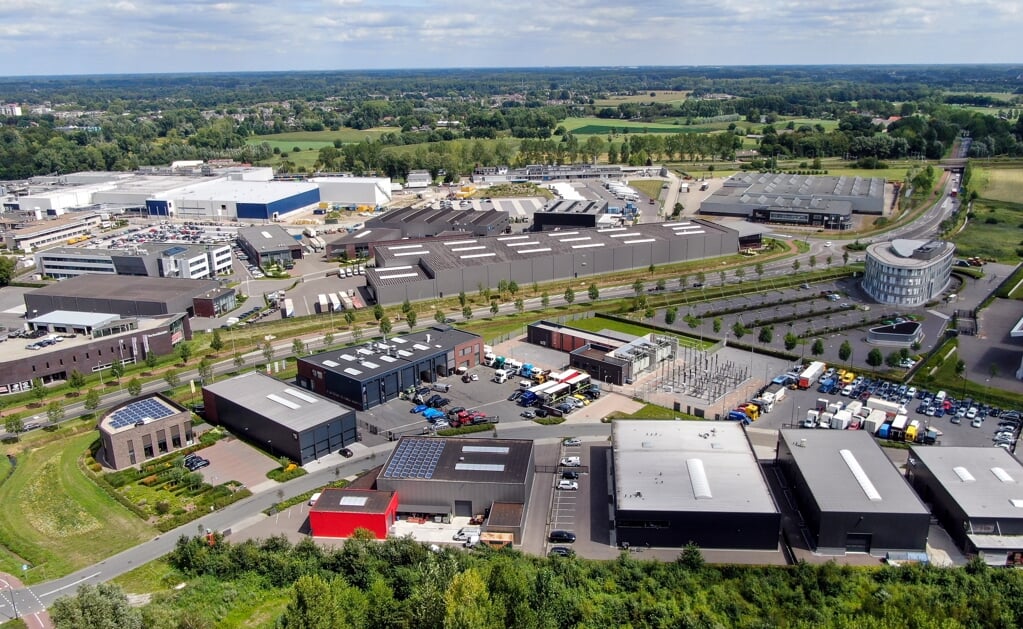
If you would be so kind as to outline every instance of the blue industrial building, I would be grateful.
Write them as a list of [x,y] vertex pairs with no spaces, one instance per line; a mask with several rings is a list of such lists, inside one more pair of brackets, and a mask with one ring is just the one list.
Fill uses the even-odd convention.
[[146,201],[147,213],[152,216],[173,216],[180,219],[207,219],[211,218],[270,221],[296,210],[320,203],[320,193],[317,184],[301,182],[252,181],[218,180],[177,189]]

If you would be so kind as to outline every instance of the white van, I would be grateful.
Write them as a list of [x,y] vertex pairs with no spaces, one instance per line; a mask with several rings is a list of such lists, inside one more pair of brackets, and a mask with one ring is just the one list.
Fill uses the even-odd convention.
[[321,492],[315,492],[310,498],[308,504],[310,506],[314,506],[317,501],[320,497],[321,496]]
[[481,528],[476,526],[461,527],[454,535],[452,540],[457,541],[465,541],[474,536],[478,537],[481,533]]

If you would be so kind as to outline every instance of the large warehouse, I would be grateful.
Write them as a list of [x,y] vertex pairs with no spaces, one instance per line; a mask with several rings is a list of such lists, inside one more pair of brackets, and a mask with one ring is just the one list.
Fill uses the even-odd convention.
[[159,394],[132,400],[110,410],[100,422],[98,427],[103,448],[103,459],[107,465],[115,469],[121,469],[139,464],[191,445],[193,438],[191,412],[165,397]]
[[204,386],[203,391],[206,419],[212,423],[225,426],[235,434],[266,449],[272,456],[285,456],[301,465],[311,462],[353,443],[357,440],[356,416],[353,411],[328,399],[298,388],[259,372],[249,372],[239,376]]
[[777,460],[803,516],[808,534],[817,551],[824,554],[842,554],[846,552],[881,554],[890,551],[925,551],[931,515],[871,435],[863,431],[833,430],[781,430],[778,439]]
[[532,229],[536,231],[544,231],[560,229],[611,227],[621,223],[620,209],[617,215],[609,213],[609,203],[604,200],[593,201],[563,200],[555,200],[548,203],[541,209],[534,212]]
[[954,262],[955,247],[954,243],[937,240],[928,241],[920,240],[896,239],[889,242],[873,243],[867,247],[863,279],[861,285],[865,292],[882,304],[915,307],[937,299],[950,285],[952,267]]
[[708,221],[693,220],[669,223],[643,224],[630,227],[545,232],[484,238],[470,237],[440,242],[426,241],[375,247],[375,268],[366,268],[367,288],[378,302],[385,305],[455,295],[461,292],[475,292],[481,286],[495,288],[501,280],[514,281],[521,286],[542,282],[616,272],[664,264],[733,254],[738,251],[738,235],[736,231]]
[[436,236],[445,232],[456,231],[479,237],[502,234],[509,224],[509,216],[506,212],[495,210],[478,211],[469,209],[457,209],[428,207],[424,208],[407,207],[389,211],[366,221],[366,230],[383,229],[401,229],[401,238],[419,238]]
[[882,178],[843,177],[756,173],[738,173],[726,179],[721,188],[701,202],[700,214],[744,217],[757,222],[793,224],[840,230],[852,227],[851,214],[866,214],[879,215],[883,213],[885,182]]
[[1023,566],[1023,464],[1002,448],[984,447],[911,447],[906,474],[908,480],[947,532],[965,553],[979,555],[989,565]]
[[[58,310],[93,313],[110,313],[128,317],[148,317],[180,313],[194,316],[194,299],[221,288],[219,281],[208,280],[122,276],[115,281],[104,275],[85,274],[43,287],[24,294],[25,310],[31,318]],[[231,293],[222,295],[223,300],[233,298],[233,288]]]
[[376,490],[397,492],[398,496],[398,512],[430,516],[435,515],[471,516],[488,513],[494,503],[513,503],[527,506],[534,473],[534,449],[532,440],[420,437],[402,437],[376,478]]
[[148,214],[156,216],[173,216],[179,219],[231,219],[272,221],[293,211],[317,204],[320,200],[320,192],[316,184],[303,182],[257,181],[242,181],[228,179],[201,182],[163,194],[159,194],[146,201]]
[[736,422],[690,421],[646,421],[613,422],[612,433],[614,492],[614,530],[619,544],[681,547],[692,542],[703,548],[727,548],[775,551],[779,547],[780,515],[752,447],[742,426]]
[[362,411],[364,411],[398,397],[403,390],[424,382],[434,382],[437,378],[451,375],[459,367],[472,368],[481,363],[483,342],[480,336],[444,325],[435,325],[423,330],[391,337],[384,342],[371,342],[361,346],[323,352],[298,359],[298,385]]
[[320,201],[345,207],[371,206],[375,208],[390,202],[392,195],[392,186],[390,178],[362,177],[332,177],[325,176],[308,179],[308,181],[317,185],[319,189]]

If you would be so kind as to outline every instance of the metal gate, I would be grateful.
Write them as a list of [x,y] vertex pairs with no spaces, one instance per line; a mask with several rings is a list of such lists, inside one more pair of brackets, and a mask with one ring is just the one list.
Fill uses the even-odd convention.
[[854,552],[869,553],[871,547],[872,535],[869,533],[847,533],[846,548],[846,552]]
[[474,515],[472,511],[472,501],[466,501],[456,500],[454,504],[455,510],[455,516],[471,517]]

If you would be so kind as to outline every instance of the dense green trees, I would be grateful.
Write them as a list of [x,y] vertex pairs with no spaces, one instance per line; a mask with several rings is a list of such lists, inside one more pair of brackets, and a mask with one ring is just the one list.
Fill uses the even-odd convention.
[[676,562],[643,561],[627,553],[612,561],[529,557],[513,551],[465,553],[452,549],[435,551],[406,538],[377,542],[355,537],[340,548],[324,549],[305,539],[294,546],[282,537],[234,544],[219,540],[211,547],[204,538],[181,539],[168,560],[192,582],[191,587],[156,600],[142,609],[144,626],[160,629],[182,626],[182,620],[215,622],[202,614],[223,613],[230,600],[209,589],[216,582],[238,596],[243,584],[277,592],[277,588],[291,588],[291,600],[279,620],[281,627],[342,627],[374,629],[408,627],[552,629],[563,627],[835,627],[863,628],[1020,626],[1023,621],[1023,573],[989,568],[977,560],[964,569],[947,569],[916,565],[870,569],[801,563],[790,567],[750,566],[707,566],[694,545],[681,549]]

